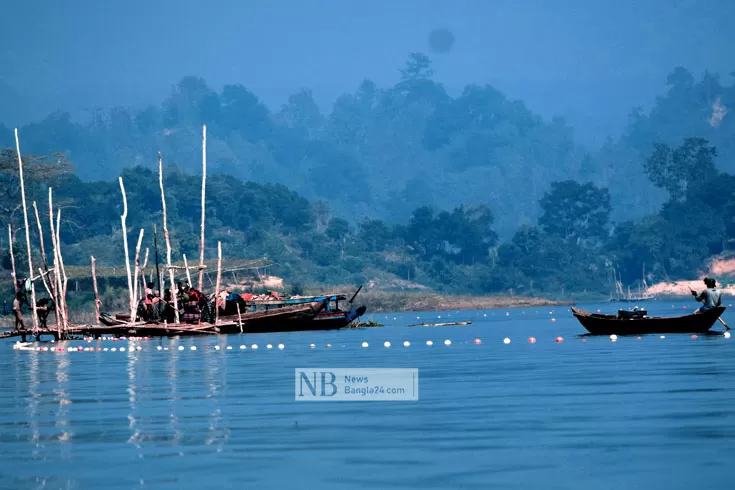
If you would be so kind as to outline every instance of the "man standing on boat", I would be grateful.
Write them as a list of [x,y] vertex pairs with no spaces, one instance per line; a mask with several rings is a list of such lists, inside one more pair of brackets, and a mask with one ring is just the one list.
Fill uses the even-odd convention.
[[22,305],[23,293],[20,291],[18,291],[15,296],[13,303],[13,311],[15,318],[15,331],[25,329],[24,323],[22,317],[21,309]]
[[704,277],[704,283],[708,287],[699,294],[695,291],[691,290],[692,295],[694,296],[696,301],[700,302],[704,302],[703,306],[693,313],[701,313],[721,305],[721,299],[722,293],[716,286],[716,281],[714,278]]

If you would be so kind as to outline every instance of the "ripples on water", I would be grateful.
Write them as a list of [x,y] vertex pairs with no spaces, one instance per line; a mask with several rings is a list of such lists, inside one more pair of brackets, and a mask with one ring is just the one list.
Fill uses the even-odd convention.
[[[734,478],[727,464],[735,452],[735,341],[718,336],[677,336],[609,339],[577,337],[583,331],[565,307],[556,309],[552,324],[548,308],[519,310],[440,313],[443,320],[472,320],[470,327],[404,327],[439,314],[419,313],[373,317],[387,324],[385,328],[346,331],[153,340],[140,343],[142,351],[61,353],[13,351],[9,342],[0,344],[0,488],[376,488],[471,488],[648,489],[733,488]],[[354,402],[308,403],[294,401],[294,368],[311,366],[419,368],[419,402]],[[681,304],[657,303],[649,306],[650,313],[680,314]],[[285,343],[285,351],[262,349],[265,343]],[[262,345],[258,352],[238,350],[241,343]],[[525,342],[531,334],[539,340],[535,345]],[[553,343],[557,334],[565,337],[564,344]],[[169,346],[172,350],[156,351],[156,345]],[[386,339],[394,345],[388,349],[381,346]],[[111,341],[90,344],[112,347]],[[503,346],[505,335],[514,341]],[[599,305],[613,311],[617,305]]]

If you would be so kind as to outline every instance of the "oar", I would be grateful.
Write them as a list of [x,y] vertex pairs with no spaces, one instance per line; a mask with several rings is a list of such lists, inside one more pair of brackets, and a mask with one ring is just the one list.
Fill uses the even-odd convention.
[[[726,330],[731,330],[731,329],[724,321],[721,317],[718,317],[718,321],[724,326]],[[695,291],[689,287],[690,291],[696,295],[696,291]]]

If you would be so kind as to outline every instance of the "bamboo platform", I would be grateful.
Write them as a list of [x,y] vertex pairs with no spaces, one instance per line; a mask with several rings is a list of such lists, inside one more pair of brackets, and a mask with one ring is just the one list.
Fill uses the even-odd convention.
[[27,338],[35,338],[39,341],[42,336],[51,336],[57,341],[77,338],[111,336],[111,337],[136,336],[166,337],[188,335],[211,335],[221,333],[221,329],[231,329],[237,326],[237,322],[223,322],[216,324],[205,323],[197,324],[152,324],[141,323],[116,325],[112,326],[98,325],[71,325],[61,334],[54,328],[14,330],[0,332],[0,339],[19,337],[25,342]]

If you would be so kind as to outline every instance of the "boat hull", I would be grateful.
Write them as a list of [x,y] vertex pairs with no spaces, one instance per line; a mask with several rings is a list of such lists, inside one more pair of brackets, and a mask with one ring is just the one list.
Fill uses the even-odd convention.
[[725,311],[725,307],[717,307],[702,313],[675,317],[622,318],[616,315],[595,314],[582,309],[572,308],[573,315],[587,331],[594,335],[613,335],[667,334],[678,333],[705,333],[710,330],[721,314]]

